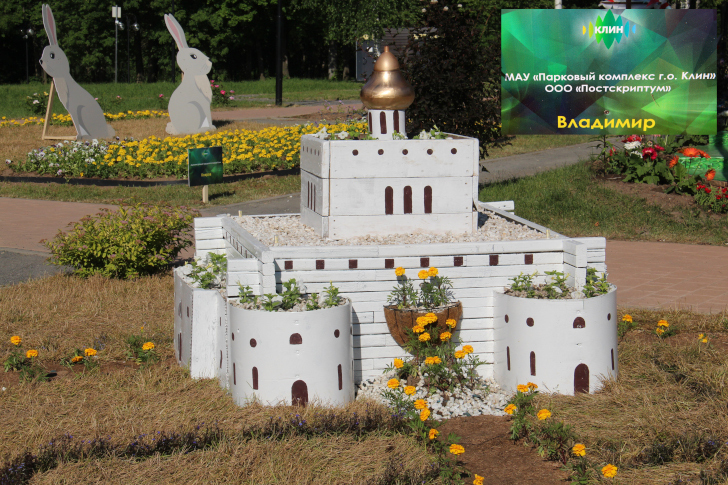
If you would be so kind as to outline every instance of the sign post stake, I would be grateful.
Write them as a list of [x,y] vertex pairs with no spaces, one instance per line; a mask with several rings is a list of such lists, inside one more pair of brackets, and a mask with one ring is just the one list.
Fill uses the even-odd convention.
[[209,201],[209,189],[208,191],[209,186],[208,185],[204,185],[202,189],[202,199],[203,203],[208,203]]

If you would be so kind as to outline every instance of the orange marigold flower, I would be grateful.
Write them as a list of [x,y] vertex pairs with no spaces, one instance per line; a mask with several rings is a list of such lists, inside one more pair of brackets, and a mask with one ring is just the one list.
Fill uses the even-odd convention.
[[669,326],[669,324],[666,320],[662,319],[658,321],[657,326],[659,327],[663,327],[668,328]]
[[18,346],[21,344],[22,340],[20,336],[13,336],[10,338],[10,342],[14,345]]
[[479,475],[475,474],[475,478],[473,482],[473,485],[483,485],[484,477]]
[[429,409],[425,408],[426,409],[422,409],[420,413],[420,420],[424,422],[425,421],[429,418],[430,414],[430,413]]
[[432,313],[427,313],[424,317],[426,320],[428,324],[437,322],[438,318],[436,314]]
[[425,409],[427,405],[426,401],[423,399],[419,399],[415,401],[414,400],[414,405],[415,409],[420,410]]
[[406,386],[404,390],[404,393],[407,395],[411,395],[415,394],[416,390],[416,387],[414,386]]
[[414,333],[421,333],[425,331],[425,330],[424,326],[418,324],[414,327],[412,329]]
[[466,353],[460,350],[461,351],[458,351],[454,352],[454,357],[458,359],[461,359],[465,357],[466,355]]
[[427,270],[422,270],[418,273],[418,277],[421,279],[425,279],[428,278],[429,274]]
[[421,316],[416,318],[416,324],[419,326],[423,326],[429,323],[427,318],[425,317],[427,316]]
[[418,337],[419,341],[424,342],[426,342],[430,340],[430,334],[426,332],[424,332]]
[[716,174],[716,170],[713,168],[711,168],[711,169],[707,171],[705,175],[705,179],[708,181],[710,181],[714,179]]
[[405,270],[403,267],[399,267],[395,269],[395,275],[399,277],[399,276],[403,276],[405,274]]
[[84,352],[86,356],[94,356],[98,353],[97,352],[95,349],[91,348],[86,348]]
[[38,351],[36,350],[31,349],[26,352],[26,358],[33,358],[38,356]]
[[464,447],[458,444],[451,444],[451,445],[449,450],[451,454],[458,455],[463,454],[465,450]]
[[399,387],[400,383],[398,379],[394,378],[392,379],[391,379],[387,382],[387,386],[391,389],[394,389]]
[[626,314],[622,317],[622,321],[631,323],[633,322],[633,318],[631,315],[627,314]]
[[546,409],[541,409],[537,414],[537,418],[540,420],[544,420],[549,418],[550,416],[551,418],[551,413],[550,411]]
[[517,386],[517,391],[523,393],[529,392],[529,387],[526,385],[520,384],[518,385]]
[[438,274],[438,269],[435,267],[430,267],[428,271],[428,275],[431,277],[437,276]]
[[457,324],[456,320],[452,319],[447,319],[445,323],[450,328],[455,328]]
[[399,369],[403,367],[403,360],[398,358],[395,358],[393,364],[395,368]]
[[517,409],[517,405],[516,407],[513,403],[509,404],[504,408],[504,412],[510,415],[512,415]]
[[80,361],[84,359],[82,358],[84,357],[76,355],[78,356],[74,356],[71,360],[72,363],[75,363]]
[[576,456],[580,456],[582,457],[586,455],[586,452],[585,445],[584,445],[580,443],[576,443],[572,448],[572,454]]
[[618,468],[615,466],[611,464],[607,464],[606,466],[601,469],[602,475],[608,478],[612,478],[617,475]]
[[655,330],[658,335],[661,336],[664,334],[665,330],[663,328],[659,327]]
[[453,335],[449,332],[442,332],[439,337],[442,342],[449,340],[452,336]]
[[439,433],[439,431],[433,428],[432,430],[431,428],[428,434],[429,439],[432,440],[436,438]]
[[470,345],[465,345],[462,350],[467,354],[469,354],[473,352],[474,350],[472,346]]
[[538,387],[535,383],[529,382],[525,385],[530,389],[528,390],[534,390],[538,388]]

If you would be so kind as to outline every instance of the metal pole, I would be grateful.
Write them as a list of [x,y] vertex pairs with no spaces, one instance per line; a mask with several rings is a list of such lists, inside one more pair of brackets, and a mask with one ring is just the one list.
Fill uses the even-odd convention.
[[115,19],[115,83],[117,83],[118,77],[118,19]]
[[126,24],[127,30],[127,83],[130,83],[130,35],[131,25],[129,22],[129,17],[130,16],[126,15],[127,25]]
[[29,70],[28,51],[28,37],[27,33],[25,38],[26,56],[26,83],[29,83]]
[[277,5],[277,28],[276,51],[276,98],[275,103],[278,107],[282,105],[282,0],[278,0]]

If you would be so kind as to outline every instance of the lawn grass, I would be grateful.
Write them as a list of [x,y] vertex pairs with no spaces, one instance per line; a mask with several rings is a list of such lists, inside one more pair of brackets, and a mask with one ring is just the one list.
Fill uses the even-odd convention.
[[515,213],[519,216],[542,225],[569,237],[601,236],[609,239],[657,241],[697,244],[723,245],[728,243],[728,218],[713,219],[701,211],[684,210],[677,214],[672,214],[635,196],[625,195],[601,186],[597,182],[588,164],[580,163],[524,178],[496,183],[483,187],[479,196],[481,201],[513,200],[515,204]]
[[[10,335],[21,335],[24,349],[38,349],[41,364],[53,365],[76,348],[96,347],[101,370],[58,378],[46,383],[7,382],[17,374],[0,374],[4,391],[0,392],[0,455],[4,462],[28,451],[36,454],[41,447],[70,434],[73,444],[102,437],[115,444],[128,444],[140,439],[150,441],[156,432],[194,432],[197,426],[212,426],[220,429],[222,439],[204,450],[186,454],[184,447],[135,460],[115,453],[68,462],[34,477],[32,483],[69,483],[83,476],[96,483],[146,483],[151,475],[159,483],[378,483],[386,474],[391,474],[392,457],[404,465],[388,483],[409,483],[405,476],[423,477],[431,471],[432,458],[420,444],[394,427],[388,409],[369,401],[359,401],[338,409],[313,404],[301,409],[287,406],[266,407],[254,403],[240,408],[215,379],[192,380],[173,358],[173,280],[170,274],[131,281],[110,280],[99,277],[84,279],[61,275],[0,288],[0,357],[4,360],[11,350]],[[162,362],[142,368],[127,362],[125,337],[143,332],[146,338],[155,342]],[[271,435],[271,423],[277,423],[281,434]],[[297,415],[307,424],[300,427]]]
[[594,141],[595,137],[592,135],[513,135],[505,137],[500,143],[502,145],[498,147],[488,148],[488,156],[484,158],[487,161],[494,159],[555,148],[574,145]]
[[[81,84],[87,91],[97,98],[104,111],[114,113],[150,109],[166,109],[168,100],[178,85],[170,82],[131,84],[121,83]],[[332,81],[321,79],[286,79],[283,83],[283,100],[284,104],[313,100],[359,99],[359,92],[363,84],[352,81]],[[20,118],[33,115],[26,103],[27,96],[37,93],[48,92],[51,84],[31,83],[30,84],[0,85],[0,116],[11,118]],[[275,78],[260,81],[223,82],[224,89],[235,91],[236,100],[229,103],[229,107],[248,107],[254,105],[264,105],[273,103],[275,99]],[[53,113],[65,114],[66,112],[61,103],[55,99]],[[159,94],[164,94],[163,98],[159,99]]]
[[[728,444],[728,412],[725,405],[728,395],[725,378],[728,373],[728,320],[725,315],[704,315],[683,311],[656,311],[620,308],[619,317],[628,312],[638,326],[626,334],[619,344],[619,378],[606,382],[602,391],[595,394],[538,396],[536,410],[546,406],[552,411],[553,417],[573,426],[577,436],[587,448],[587,457],[600,467],[610,462],[620,468],[614,483],[650,485],[679,484],[718,484],[728,482],[728,463],[726,459]],[[677,334],[662,340],[653,332],[659,319],[666,319]],[[699,332],[708,336],[709,344],[698,342]],[[707,476],[702,480],[698,477],[702,471]]]

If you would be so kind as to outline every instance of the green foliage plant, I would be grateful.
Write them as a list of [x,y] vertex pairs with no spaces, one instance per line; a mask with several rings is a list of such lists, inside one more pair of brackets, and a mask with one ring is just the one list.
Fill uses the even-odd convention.
[[47,109],[48,96],[48,92],[44,92],[40,93],[36,92],[26,97],[26,103],[30,112],[36,116],[44,116]]
[[258,296],[254,294],[251,287],[247,285],[239,285],[240,289],[239,290],[239,294],[240,302],[245,304],[246,303],[257,306],[258,302]]
[[324,309],[334,307],[339,305],[341,301],[339,294],[339,289],[330,282],[330,285],[324,289],[325,299],[322,305]]
[[147,204],[123,205],[116,211],[103,210],[95,216],[88,216],[75,223],[67,234],[61,231],[50,241],[43,241],[52,254],[48,261],[53,264],[71,266],[79,277],[87,277],[95,274],[124,279],[157,273],[169,267],[183,249],[191,245],[192,241],[189,231],[195,216],[200,215],[196,210],[180,207],[152,206]]
[[83,365],[86,370],[93,371],[99,368],[98,358],[96,358],[96,352],[89,348],[92,352],[90,352],[76,348],[70,355],[61,359],[61,365],[69,368],[69,369],[77,365]]
[[196,258],[186,265],[190,266],[191,270],[188,276],[198,287],[203,289],[222,288],[226,286],[227,263],[227,255],[210,252],[203,258]]
[[596,269],[589,267],[586,272],[586,282],[582,290],[586,298],[589,298],[608,293],[611,287],[606,278],[606,273],[602,273],[602,275],[598,276]]
[[399,309],[407,308],[420,309],[431,311],[436,308],[448,305],[452,302],[452,283],[450,279],[439,275],[439,270],[433,267],[419,271],[418,276],[421,281],[419,286],[419,290],[415,289],[413,283],[405,274],[405,269],[400,267],[395,269],[397,280],[395,287],[389,295],[387,300],[390,305],[395,306]]
[[711,186],[700,183],[696,184],[696,192],[694,197],[697,204],[704,209],[715,214],[723,214],[728,212],[728,188],[725,187]]
[[11,342],[14,346],[8,357],[4,360],[3,365],[5,372],[17,371],[21,381],[30,382],[35,381],[39,382],[48,380],[47,372],[37,361],[38,351],[30,349],[23,354],[22,347],[22,343],[20,337],[12,337]]
[[415,88],[417,94],[413,103],[407,110],[407,131],[410,136],[435,125],[450,133],[479,138],[481,150],[487,154],[487,146],[493,145],[500,136],[500,81],[501,71],[499,42],[486,42],[484,36],[500,16],[496,12],[481,8],[463,8],[461,4],[445,5],[441,3],[425,2],[422,6],[421,22],[411,30],[407,46],[400,58],[401,69],[406,78]]
[[262,307],[265,311],[271,312],[276,311],[281,304],[281,302],[276,300],[278,294],[269,294],[271,293],[262,295],[264,298],[261,303]]
[[142,326],[141,333],[129,335],[126,339],[127,347],[128,345],[127,356],[128,358],[135,361],[138,365],[152,364],[159,361],[160,358],[156,351],[156,347],[154,343],[144,336]]
[[[567,286],[567,277],[564,273],[553,270],[544,273],[551,278],[543,284],[534,284],[533,280],[538,275],[538,271],[530,275],[521,273],[521,274],[512,278],[512,282],[510,286],[506,288],[506,294],[510,294],[516,296],[525,298],[548,299],[563,299],[571,297],[577,289]],[[598,276],[595,268],[587,268],[586,282],[581,291],[585,298],[590,298],[608,293],[612,287],[607,281],[605,275]]]

